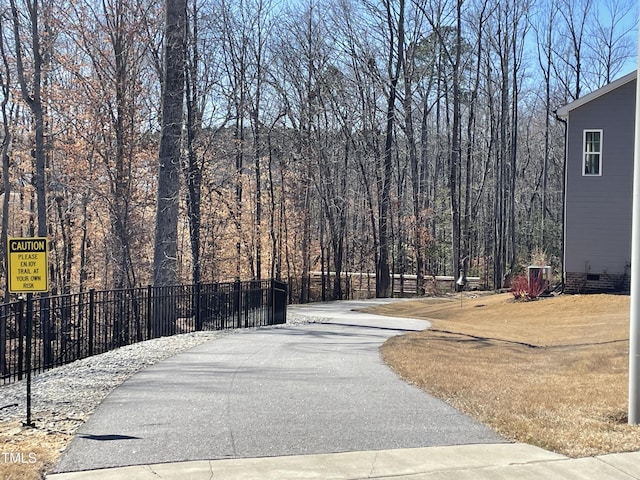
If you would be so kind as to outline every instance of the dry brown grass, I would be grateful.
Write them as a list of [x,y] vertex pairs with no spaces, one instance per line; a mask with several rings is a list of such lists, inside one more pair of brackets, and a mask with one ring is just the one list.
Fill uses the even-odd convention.
[[430,319],[433,325],[429,330],[390,339],[382,348],[384,358],[404,378],[485,423],[509,439],[535,445],[573,457],[640,450],[640,427],[627,425],[629,309],[629,297],[615,295],[561,296],[517,304],[509,294],[464,298],[462,305],[459,298],[422,300],[377,307],[375,312],[389,315]]
[[66,446],[73,436],[66,433],[53,432],[39,428],[32,428],[24,427],[18,422],[2,422],[0,426],[0,478],[7,480],[32,480],[44,478],[45,472],[54,465],[60,455],[61,450]]

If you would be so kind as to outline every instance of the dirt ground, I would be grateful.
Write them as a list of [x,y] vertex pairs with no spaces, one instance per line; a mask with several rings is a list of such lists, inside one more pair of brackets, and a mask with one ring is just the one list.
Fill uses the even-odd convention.
[[372,309],[381,314],[428,319],[434,324],[429,330],[390,339],[382,348],[383,357],[402,377],[485,423],[509,439],[532,444],[573,457],[579,457],[616,452],[640,450],[640,427],[627,425],[629,310],[629,297],[621,295],[562,295],[530,302],[515,302],[510,294],[491,295],[455,297],[404,302]]

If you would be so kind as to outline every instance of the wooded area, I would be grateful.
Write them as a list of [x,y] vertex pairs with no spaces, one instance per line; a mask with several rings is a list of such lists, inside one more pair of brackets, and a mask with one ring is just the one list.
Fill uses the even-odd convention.
[[[2,249],[8,236],[49,236],[52,293],[159,284],[270,278],[288,281],[295,302],[311,299],[310,271],[375,273],[377,296],[391,294],[391,274],[415,274],[420,288],[428,275],[476,275],[487,288],[501,288],[507,278],[538,256],[561,269],[563,206],[564,125],[554,114],[555,109],[629,71],[635,55],[636,3],[631,0],[338,0],[167,0],[165,5],[153,0],[9,0],[0,10],[2,203]],[[344,273],[323,277],[322,298],[342,298],[345,294]],[[2,256],[2,279],[6,278],[6,257]]]

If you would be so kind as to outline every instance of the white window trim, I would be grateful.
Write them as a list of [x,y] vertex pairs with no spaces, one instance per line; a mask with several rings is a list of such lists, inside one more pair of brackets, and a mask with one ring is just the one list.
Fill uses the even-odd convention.
[[[603,129],[584,129],[583,132],[581,150],[582,148],[582,155],[581,170],[582,176],[589,177],[597,177],[602,176],[603,166]],[[585,173],[586,162],[586,158],[587,154],[585,146],[586,146],[586,137],[587,133],[592,133],[594,132],[599,132],[600,136],[600,151],[598,152],[599,156],[599,172],[596,174],[589,174]],[[597,153],[595,152],[589,152],[592,153]]]

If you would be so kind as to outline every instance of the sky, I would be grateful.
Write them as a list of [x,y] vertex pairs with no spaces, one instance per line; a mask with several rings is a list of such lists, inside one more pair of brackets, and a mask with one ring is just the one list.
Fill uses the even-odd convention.
[[596,10],[602,15],[607,15],[612,5],[620,5],[620,8],[627,12],[620,24],[620,31],[629,31],[629,36],[636,47],[635,54],[626,62],[624,67],[621,72],[621,76],[630,72],[637,68],[638,60],[638,46],[640,42],[638,38],[638,23],[640,11],[639,6],[640,2],[636,0],[593,0]]

